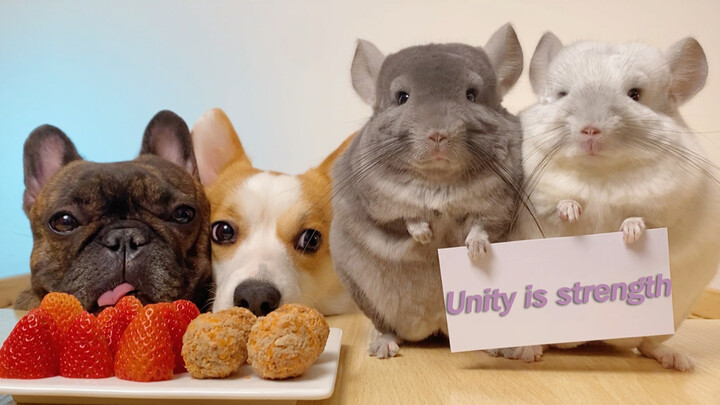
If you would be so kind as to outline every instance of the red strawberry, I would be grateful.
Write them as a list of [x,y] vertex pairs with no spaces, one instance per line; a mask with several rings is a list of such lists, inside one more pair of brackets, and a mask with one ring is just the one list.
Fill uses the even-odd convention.
[[190,322],[197,317],[200,313],[196,305],[190,301],[184,300],[177,300],[171,304],[178,320],[174,330],[171,329],[171,333],[173,341],[173,348],[175,355],[175,373],[181,373],[186,371],[184,359],[182,355],[182,338]]
[[113,359],[112,354],[101,332],[99,323],[94,316],[86,312],[82,312],[73,319],[65,336],[60,362],[60,375],[69,378],[105,378],[113,375]]
[[65,293],[57,292],[52,292],[45,295],[40,304],[40,308],[47,310],[50,315],[55,319],[59,330],[63,333],[68,329],[70,323],[75,316],[83,311],[83,308],[80,302],[73,296]]
[[117,345],[125,329],[129,323],[125,323],[115,307],[105,307],[97,317],[98,325],[101,333],[107,343],[109,350],[113,355],[116,351]]
[[20,320],[13,329],[0,350],[0,378],[10,378],[29,379],[51,377],[59,374],[59,363],[60,333],[53,317],[47,310],[39,308],[31,311]]
[[168,307],[153,305],[147,305],[132,321],[124,332],[117,349],[114,366],[116,376],[121,379],[146,382],[172,379],[175,363],[172,342],[167,324],[170,311]]
[[117,302],[115,306],[116,310],[120,313],[122,318],[127,321],[126,325],[130,323],[135,316],[143,310],[143,306],[139,299],[134,296],[125,296]]
[[161,315],[165,318],[165,322],[168,329],[173,347],[173,351],[175,358],[175,364],[174,373],[181,373],[187,371],[184,365],[184,360],[181,353],[182,347],[182,338],[187,327],[184,321],[184,316],[177,312],[172,304],[167,302],[161,302],[163,303],[151,304],[161,311],[162,311]]
[[187,300],[177,300],[172,303],[173,308],[179,313],[184,322],[184,327],[186,328],[188,324],[198,316],[200,312],[195,304]]

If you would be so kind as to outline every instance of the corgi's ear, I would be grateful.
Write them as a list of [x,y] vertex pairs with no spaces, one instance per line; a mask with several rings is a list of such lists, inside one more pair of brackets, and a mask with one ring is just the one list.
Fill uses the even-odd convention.
[[341,145],[337,148],[327,157],[324,160],[319,166],[314,169],[318,170],[322,174],[329,178],[331,177],[331,171],[335,162],[340,155],[347,149],[357,134],[357,131],[345,139]]
[[241,162],[249,167],[253,167],[247,156],[236,132],[229,119],[222,109],[214,108],[204,113],[202,117],[195,123],[191,131],[193,144],[201,182],[206,186],[212,184],[217,177],[218,173],[230,163]]

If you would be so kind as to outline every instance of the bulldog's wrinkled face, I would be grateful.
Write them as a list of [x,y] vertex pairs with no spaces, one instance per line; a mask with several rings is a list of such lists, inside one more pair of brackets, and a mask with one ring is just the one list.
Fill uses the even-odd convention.
[[81,160],[68,138],[57,127],[41,126],[31,134],[26,143],[25,158],[26,179],[25,208],[31,223],[34,241],[31,259],[32,287],[17,300],[16,307],[29,308],[35,306],[46,293],[53,291],[67,292],[76,296],[87,310],[96,311],[107,305],[112,305],[125,295],[134,294],[144,303],[189,299],[204,306],[211,272],[209,256],[209,206],[200,183],[193,174],[197,173],[187,127],[180,118],[169,112],[161,112],[151,122],[146,131],[140,156],[133,161],[114,163],[95,163]]

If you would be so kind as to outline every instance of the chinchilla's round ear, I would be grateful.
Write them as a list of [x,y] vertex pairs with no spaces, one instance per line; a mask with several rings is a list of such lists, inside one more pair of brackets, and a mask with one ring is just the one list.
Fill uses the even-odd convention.
[[549,66],[552,61],[563,48],[562,42],[551,32],[546,32],[540,40],[536,48],[530,63],[529,74],[531,85],[535,94],[539,97],[544,97],[547,74]]
[[242,162],[248,167],[252,167],[251,163],[246,154],[232,123],[222,109],[214,108],[204,113],[193,126],[191,134],[201,182],[206,186],[214,182],[219,172],[229,164],[235,162]]
[[523,70],[523,55],[520,43],[514,30],[511,24],[507,23],[494,33],[483,48],[491,62],[496,74],[498,85],[498,90],[500,97],[504,96],[518,80]]
[[365,102],[371,106],[375,106],[376,94],[376,85],[379,72],[385,57],[376,46],[368,41],[360,39],[358,41],[351,69],[352,84],[357,93]]
[[670,47],[666,54],[672,77],[669,92],[669,97],[674,100],[677,106],[689,100],[703,88],[706,82],[708,71],[708,66],[706,56],[700,44],[693,38],[689,37],[682,40]]
[[24,144],[24,177],[25,189],[23,197],[23,208],[28,214],[45,183],[63,167],[73,161],[82,159],[72,142],[63,131],[51,125],[41,125],[31,132]]
[[151,154],[159,156],[178,165],[197,178],[198,174],[189,128],[183,119],[173,112],[168,110],[164,110],[157,113],[148,124],[145,130],[140,151],[140,155],[147,154]]

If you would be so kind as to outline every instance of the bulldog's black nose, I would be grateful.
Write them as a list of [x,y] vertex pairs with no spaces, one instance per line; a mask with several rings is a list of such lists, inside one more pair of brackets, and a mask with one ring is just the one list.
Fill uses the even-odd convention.
[[246,280],[237,286],[234,293],[234,302],[235,306],[247,308],[257,316],[264,316],[276,309],[279,305],[281,298],[280,292],[269,282],[257,280]]
[[149,243],[150,239],[148,233],[141,229],[137,228],[119,228],[109,230],[101,239],[102,244],[110,250],[116,252],[124,251],[127,260],[136,255],[143,246]]

